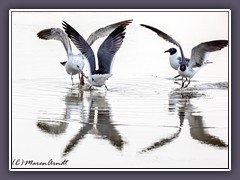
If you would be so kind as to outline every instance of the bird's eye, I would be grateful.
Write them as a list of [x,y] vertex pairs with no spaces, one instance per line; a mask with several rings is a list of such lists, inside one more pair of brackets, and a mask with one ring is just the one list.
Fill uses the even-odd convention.
[[79,65],[77,65],[77,68],[79,68]]

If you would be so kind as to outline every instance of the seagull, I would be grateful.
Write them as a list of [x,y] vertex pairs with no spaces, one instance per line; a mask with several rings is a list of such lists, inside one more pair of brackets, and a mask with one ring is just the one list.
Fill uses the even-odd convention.
[[[84,56],[81,54],[83,53],[73,54],[70,41],[67,35],[62,29],[58,28],[50,28],[42,30],[36,35],[41,39],[48,40],[52,39],[61,41],[65,49],[67,54],[68,60],[63,62],[59,62],[65,67],[67,73],[72,76],[71,77],[72,83],[73,85],[73,79],[72,75],[79,74],[80,84],[84,86],[84,80],[83,76],[85,76],[83,72],[84,64]],[[112,24],[111,24],[105,27],[100,28],[92,33],[90,35],[87,40],[87,42],[90,46],[98,39],[102,37],[107,36],[116,28],[120,25],[123,24],[127,25],[131,23],[133,21],[131,20],[124,20],[126,21],[122,21]],[[82,75],[80,78],[80,74]]]
[[[170,54],[169,58],[169,62],[171,66],[174,70],[178,70],[178,68],[180,65],[181,60],[181,56],[178,56],[177,53],[177,49],[175,48],[171,48],[167,50],[166,49],[165,53],[169,52]],[[190,60],[191,59],[185,58],[188,63]],[[176,78],[180,76],[181,75],[178,75],[173,78]]]
[[100,87],[104,85],[106,89],[108,89],[106,85],[106,80],[112,76],[112,66],[115,55],[120,48],[122,44],[125,37],[125,33],[126,25],[128,24],[122,24],[118,26],[115,30],[111,32],[109,36],[105,39],[101,45],[98,50],[97,57],[98,55],[98,64],[99,68],[97,69],[96,70],[95,58],[93,50],[80,34],[72,27],[67,23],[63,21],[63,27],[66,33],[71,40],[79,50],[86,58],[89,66],[89,75],[87,78],[90,85],[90,89],[93,86]]
[[61,41],[65,49],[67,54],[68,60],[64,62],[60,62],[65,68],[66,72],[71,76],[72,83],[73,85],[73,78],[72,76],[76,74],[79,74],[80,84],[84,85],[84,80],[82,76],[80,79],[80,72],[83,76],[84,61],[84,57],[81,53],[75,54],[73,54],[70,42],[68,37],[67,36],[67,35],[62,29],[58,28],[48,28],[50,29],[45,29],[36,34],[40,39],[51,40],[49,39],[57,40]]
[[[142,24],[140,24],[140,25],[149,29],[155,32],[156,33],[165,40],[176,45],[180,50],[181,54],[181,56],[177,56],[177,51],[175,48],[171,48],[164,52],[169,52],[170,54],[169,61],[170,59],[170,64],[173,68],[178,70],[179,75],[182,76],[182,83],[181,88],[185,88],[190,84],[190,80],[198,71],[200,69],[205,65],[209,62],[208,61],[207,58],[210,52],[214,52],[220,50],[228,45],[228,40],[215,40],[211,41],[203,42],[192,48],[191,55],[190,59],[186,58],[185,58],[181,45],[175,40],[171,37],[165,33],[155,28],[148,25]],[[184,85],[187,80],[188,82],[184,87]]]

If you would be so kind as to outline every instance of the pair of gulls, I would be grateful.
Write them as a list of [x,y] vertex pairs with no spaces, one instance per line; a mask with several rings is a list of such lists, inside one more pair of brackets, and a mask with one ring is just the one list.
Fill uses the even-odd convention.
[[[40,39],[51,40],[49,39],[57,40],[61,41],[65,48],[67,54],[68,60],[60,63],[65,67],[67,73],[71,75],[72,85],[73,83],[73,75],[79,74],[80,84],[84,86],[84,77],[89,81],[90,87],[94,86],[99,87],[105,85],[106,89],[108,88],[105,83],[108,78],[112,76],[112,66],[115,55],[120,48],[123,42],[125,35],[126,26],[130,24],[133,20],[126,20],[106,26],[95,31],[91,34],[86,41],[74,28],[67,23],[63,21],[62,25],[65,32],[59,28],[51,28],[40,31],[37,35]],[[98,39],[105,36],[108,36],[103,42],[99,48],[97,53],[98,61],[98,70],[96,67],[95,56],[93,51],[90,46]],[[88,66],[88,77],[83,73],[83,69],[85,64],[84,58],[88,59],[87,60]],[[70,41],[69,38],[81,53],[73,54]]]
[[[66,50],[68,58],[68,61],[62,62],[60,63],[65,66],[67,73],[71,75],[72,83],[73,83],[72,75],[79,74],[80,84],[84,86],[84,77],[86,77],[91,86],[95,86],[100,87],[104,85],[107,89],[105,82],[112,74],[112,66],[114,57],[116,53],[120,48],[123,42],[125,36],[125,32],[126,26],[130,24],[133,20],[127,20],[116,23],[107,26],[99,29],[91,34],[86,41],[84,39],[76,30],[67,23],[63,21],[63,27],[66,32],[58,28],[54,28],[46,29],[41,31],[37,34],[39,38],[49,40],[47,39],[51,39],[60,40],[63,44]],[[179,75],[175,77],[182,76],[182,83],[181,88],[186,88],[190,84],[190,80],[198,71],[202,67],[208,63],[207,58],[210,52],[212,52],[220,50],[228,45],[228,40],[216,40],[205,42],[203,42],[192,48],[191,56],[190,59],[185,58],[181,45],[175,40],[171,37],[158,29],[148,25],[140,24],[142,26],[151,30],[165,40],[177,46],[180,50],[181,56],[177,55],[177,48],[171,48],[164,52],[169,52],[170,54],[169,60],[170,64],[173,69],[177,70]],[[90,46],[98,39],[105,36],[108,36],[99,48],[97,56],[98,56],[98,61],[99,67],[96,71],[95,57],[93,52]],[[83,72],[84,64],[84,57],[88,60],[89,76],[85,76]],[[75,56],[72,52],[70,43],[69,38],[81,52]],[[188,83],[185,85],[186,81]]]

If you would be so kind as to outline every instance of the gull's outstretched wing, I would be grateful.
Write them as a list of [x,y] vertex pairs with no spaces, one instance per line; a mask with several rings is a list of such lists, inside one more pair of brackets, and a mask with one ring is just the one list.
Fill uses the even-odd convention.
[[71,26],[67,23],[63,21],[63,27],[68,36],[75,45],[79,50],[86,58],[88,61],[90,67],[91,75],[95,70],[95,57],[93,51],[90,46],[78,32]]
[[182,59],[186,60],[185,59],[181,45],[174,39],[170,36],[162,31],[161,31],[158,29],[148,25],[143,24],[139,24],[142,26],[151,30],[156,33],[158,33],[156,34],[165,40],[169,42],[174,44],[175,45],[179,47],[181,54]]
[[105,40],[101,45],[98,51],[98,59],[99,69],[94,73],[97,74],[104,74],[111,73],[111,70],[113,59],[116,53],[120,48],[123,42],[123,40],[125,37],[126,24],[122,24],[113,31]]
[[128,25],[134,20],[124,20],[126,21],[122,21],[112,24],[109,25],[101,28],[97,30],[90,34],[90,35],[87,40],[87,42],[90,46],[98,39],[102,37],[107,36],[114,30],[119,26],[122,25]]
[[203,65],[207,60],[207,58],[210,52],[218,51],[227,46],[228,44],[228,40],[213,40],[215,41],[210,41],[201,43],[193,48],[191,54],[190,63],[190,67],[199,67]]
[[61,41],[64,46],[65,49],[68,55],[72,51],[69,39],[67,36],[67,35],[62,29],[56,28],[48,28],[50,29],[45,29],[37,33],[37,35],[40,39],[51,40],[49,39],[57,40]]

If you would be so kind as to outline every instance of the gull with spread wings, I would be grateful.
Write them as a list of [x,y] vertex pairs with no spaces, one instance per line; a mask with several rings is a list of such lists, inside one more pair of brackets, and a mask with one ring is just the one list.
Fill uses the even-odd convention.
[[[40,39],[49,40],[54,39],[52,40],[57,40],[61,41],[66,51],[67,55],[67,61],[61,62],[60,62],[65,68],[67,73],[71,76],[72,83],[73,85],[73,75],[79,74],[80,84],[84,86],[84,80],[83,76],[85,76],[83,72],[84,64],[84,57],[81,52],[77,54],[73,54],[70,41],[67,35],[62,29],[58,28],[50,28],[42,30],[41,31],[37,33],[37,35]],[[121,21],[101,28],[91,33],[87,40],[87,42],[90,46],[98,39],[102,37],[107,36],[115,29],[120,25],[126,25],[130,24],[133,20],[124,20],[126,21]],[[80,76],[81,73],[81,78]]]
[[[142,26],[151,30],[156,33],[159,36],[165,40],[177,46],[180,50],[181,56],[177,56],[177,51],[175,48],[171,48],[164,52],[168,52],[170,53],[170,57],[169,58],[170,64],[174,69],[178,70],[179,75],[182,76],[182,83],[181,88],[186,88],[190,83],[190,79],[197,73],[199,69],[208,63],[207,58],[210,52],[214,52],[220,50],[228,45],[228,40],[215,40],[211,41],[203,42],[192,48],[191,55],[190,59],[186,58],[185,58],[181,45],[174,39],[165,33],[155,28],[148,25],[143,24],[139,24]],[[185,82],[187,82],[188,80],[188,83],[184,86]]]
[[112,66],[115,55],[120,48],[122,44],[125,37],[126,24],[122,24],[120,25],[113,31],[110,34],[103,42],[100,46],[98,50],[97,56],[98,58],[98,69],[97,69],[95,60],[95,56],[93,51],[89,44],[84,39],[74,28],[67,23],[63,21],[63,29],[64,27],[66,33],[71,40],[79,50],[86,58],[89,66],[89,71],[88,69],[89,74],[87,78],[91,86],[102,87],[104,84],[107,90],[106,81],[107,79],[112,76]]

